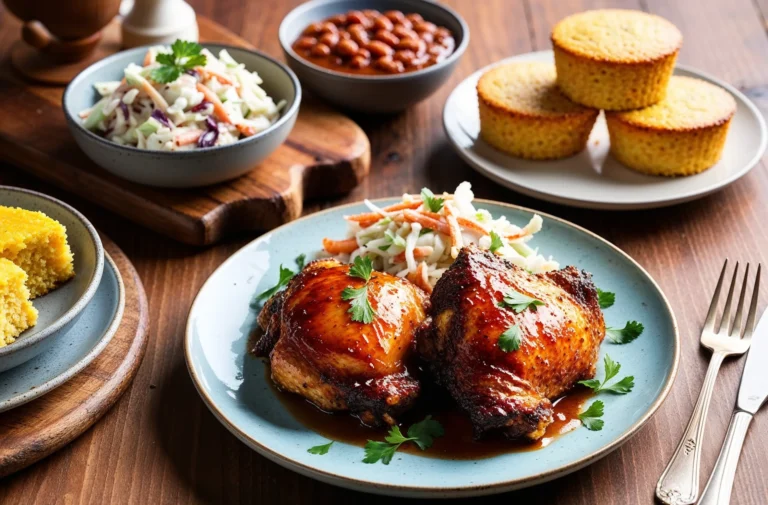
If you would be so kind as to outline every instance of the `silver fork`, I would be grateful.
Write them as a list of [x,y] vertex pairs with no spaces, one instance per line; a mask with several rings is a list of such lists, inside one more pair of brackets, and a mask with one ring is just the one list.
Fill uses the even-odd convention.
[[733,295],[737,281],[738,262],[734,270],[722,316],[716,326],[716,316],[720,294],[728,263],[727,259],[724,264],[710,305],[701,336],[701,344],[713,352],[702,388],[685,432],[673,456],[658,482],[656,489],[656,494],[660,501],[668,505],[687,505],[695,503],[699,494],[699,481],[701,450],[707,415],[716,378],[724,358],[736,355],[742,355],[749,349],[751,341],[750,337],[754,326],[757,295],[757,281],[753,290],[749,313],[742,328],[741,322],[749,271],[749,264],[747,264],[734,319],[730,321]]

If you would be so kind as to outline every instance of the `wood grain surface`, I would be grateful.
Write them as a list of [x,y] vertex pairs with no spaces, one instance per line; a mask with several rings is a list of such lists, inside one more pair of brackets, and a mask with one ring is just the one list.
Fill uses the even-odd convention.
[[147,347],[149,322],[147,300],[143,287],[134,267],[122,251],[108,238],[102,235],[104,247],[114,262],[122,278],[125,292],[125,307],[119,327],[109,343],[95,360],[73,378],[44,396],[9,411],[0,414],[0,477],[8,475],[34,463],[63,447],[79,436],[102,417],[115,403],[127,389],[138,371]]
[[[261,164],[244,176],[222,184],[193,190],[167,190],[138,185],[112,175],[90,161],[77,146],[68,129],[61,107],[63,87],[34,85],[20,79],[11,67],[7,56],[20,25],[7,14],[0,19],[0,54],[4,55],[0,64],[0,107],[5,118],[0,123],[0,159],[13,163],[26,171],[163,234],[186,243],[198,245],[212,244],[235,233],[273,228],[299,216],[305,199],[345,195],[365,177],[370,167],[370,143],[361,128],[344,115],[309,97],[303,100],[295,126],[286,142]],[[201,40],[241,46],[250,44],[214,22],[202,17],[198,20]],[[112,52],[119,50],[119,24],[116,20],[107,29],[101,46]]]
[[[679,440],[703,380],[709,355],[698,343],[700,328],[723,259],[768,263],[768,170],[764,161],[740,181],[720,192],[698,201],[666,209],[614,213],[576,209],[548,204],[501,188],[473,172],[451,149],[441,128],[442,105],[453,87],[478,68],[509,55],[549,48],[548,33],[554,23],[566,15],[589,8],[610,6],[640,9],[664,15],[680,27],[686,39],[679,60],[733,83],[768,111],[768,39],[760,7],[768,15],[768,2],[747,0],[454,0],[446,2],[458,10],[470,25],[472,41],[451,81],[431,98],[400,115],[386,117],[354,116],[370,138],[373,153],[371,175],[346,197],[306,204],[304,213],[368,197],[391,196],[429,186],[435,191],[452,190],[462,179],[471,181],[477,196],[529,206],[569,219],[605,237],[634,257],[658,280],[676,312],[682,336],[681,367],[671,394],[656,416],[625,446],[595,464],[569,476],[544,485],[499,496],[465,501],[472,504],[529,503],[568,505],[652,505],[655,484]],[[180,245],[22,174],[10,166],[0,165],[0,181],[52,193],[78,207],[126,251],[142,278],[149,298],[152,336],[143,365],[130,390],[102,420],[71,445],[47,459],[0,482],[0,503],[12,505],[48,504],[277,504],[346,503],[391,504],[393,499],[347,491],[300,476],[256,455],[225,430],[206,409],[191,383],[184,363],[182,343],[187,313],[196,292],[213,270],[256,233],[203,250]],[[191,0],[198,13],[212,18],[268,53],[279,57],[277,25],[297,0]],[[741,459],[731,504],[736,505],[765,505],[768,501],[768,412],[760,412],[751,427]],[[711,470],[730,417],[743,364],[740,360],[726,362],[715,389],[705,440],[703,471]],[[768,303],[768,283],[763,283],[760,309]]]

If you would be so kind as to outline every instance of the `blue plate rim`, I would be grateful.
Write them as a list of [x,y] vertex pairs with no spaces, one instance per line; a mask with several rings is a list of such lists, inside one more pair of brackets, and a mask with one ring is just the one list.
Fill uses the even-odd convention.
[[[672,325],[674,336],[674,355],[671,369],[657,398],[642,416],[615,440],[576,461],[524,478],[504,480],[489,484],[451,487],[445,486],[418,486],[414,485],[380,484],[346,476],[312,467],[285,456],[267,447],[238,428],[207,394],[194,370],[191,352],[192,328],[192,316],[202,293],[213,277],[243,251],[265,235],[310,219],[346,208],[363,205],[362,201],[355,202],[329,208],[300,218],[275,228],[251,241],[233,253],[211,273],[199,290],[190,308],[185,329],[184,346],[185,359],[190,377],[201,398],[216,419],[241,441],[261,455],[280,465],[304,475],[347,488],[392,495],[417,497],[464,497],[494,494],[540,484],[563,476],[588,466],[617,449],[638,432],[656,413],[668,396],[678,372],[681,350],[680,334],[676,318],[668,299],[654,278],[634,259],[618,247],[590,230],[562,218],[526,207],[485,199],[475,198],[473,203],[488,204],[539,215],[546,220],[552,220],[581,232],[602,243],[629,262],[648,280],[660,297]],[[394,200],[398,197],[386,197],[367,200],[374,203],[381,203]]]
[[[113,338],[122,321],[125,307],[125,289],[121,273],[111,256],[105,250],[104,255],[109,266],[114,270],[118,286],[118,306],[113,318],[102,337],[92,349],[76,363],[65,371],[31,390],[25,392],[0,403],[0,412],[10,410],[40,397],[61,385],[76,375],[91,363],[100,354]],[[78,328],[76,323],[73,329]]]

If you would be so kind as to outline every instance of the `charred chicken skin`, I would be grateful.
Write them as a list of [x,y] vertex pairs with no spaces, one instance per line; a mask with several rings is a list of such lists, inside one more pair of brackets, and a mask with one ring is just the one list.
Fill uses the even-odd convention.
[[[534,275],[491,254],[471,246],[463,248],[458,257],[437,283],[431,298],[430,318],[425,322],[418,335],[418,351],[427,362],[432,375],[470,416],[477,437],[492,431],[500,431],[509,438],[540,439],[552,420],[552,401],[581,380],[594,377],[599,347],[605,335],[605,324],[598,302],[597,292],[589,274],[571,266],[557,271]],[[501,305],[504,296],[513,291],[541,301],[542,305],[528,307],[519,312]],[[499,346],[499,337],[514,324],[519,328],[521,340],[519,349],[506,352]]]
[[265,332],[256,345],[255,354],[270,357],[272,379],[282,389],[303,396],[325,412],[348,411],[369,425],[395,424],[397,416],[409,408],[418,396],[420,388],[419,381],[408,372],[407,363],[415,355],[414,334],[426,317],[425,310],[428,300],[422,291],[407,281],[384,273],[374,272],[368,282],[368,299],[377,315],[371,323],[355,322],[348,311],[350,302],[342,300],[342,293],[346,287],[361,288],[366,281],[348,276],[350,267],[332,259],[314,261],[291,280],[286,289],[269,300],[259,315],[259,324]]

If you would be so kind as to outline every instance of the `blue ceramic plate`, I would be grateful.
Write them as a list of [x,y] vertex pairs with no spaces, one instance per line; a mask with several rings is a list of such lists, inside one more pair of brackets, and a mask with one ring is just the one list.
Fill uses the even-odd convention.
[[83,311],[74,326],[57,337],[55,346],[32,359],[10,370],[0,373],[0,412],[13,408],[37,398],[59,386],[81,371],[97,357],[113,337],[121,321],[125,303],[123,283],[118,270],[109,255],[105,253],[104,268],[100,283],[91,301]]
[[[344,238],[347,226],[342,216],[367,211],[361,203],[321,212],[283,226],[254,240],[222,264],[203,286],[190,311],[185,340],[186,360],[194,383],[210,410],[233,434],[262,455],[290,469],[325,482],[367,492],[414,497],[456,497],[498,493],[551,480],[584,467],[619,447],[644,425],[665,399],[676,373],[680,347],[676,321],[667,300],[654,280],[633,260],[610,243],[584,229],[553,216],[542,214],[544,227],[531,244],[564,265],[572,264],[592,272],[597,286],[616,293],[616,304],[605,311],[608,325],[620,325],[630,319],[642,322],[646,330],[636,341],[623,346],[604,343],[602,351],[623,364],[622,373],[636,376],[634,392],[624,396],[600,395],[605,404],[605,428],[597,433],[581,428],[560,437],[546,447],[537,451],[509,453],[480,460],[446,460],[399,453],[388,466],[362,463],[363,448],[337,442],[326,456],[308,454],[307,449],[326,440],[301,424],[284,407],[266,381],[263,362],[246,353],[246,344],[257,314],[250,306],[254,296],[277,282],[279,264],[292,264],[295,257],[304,252],[309,259],[319,252],[322,237]],[[475,205],[523,226],[534,212],[524,208],[476,199]],[[389,199],[379,205],[397,202]]]

